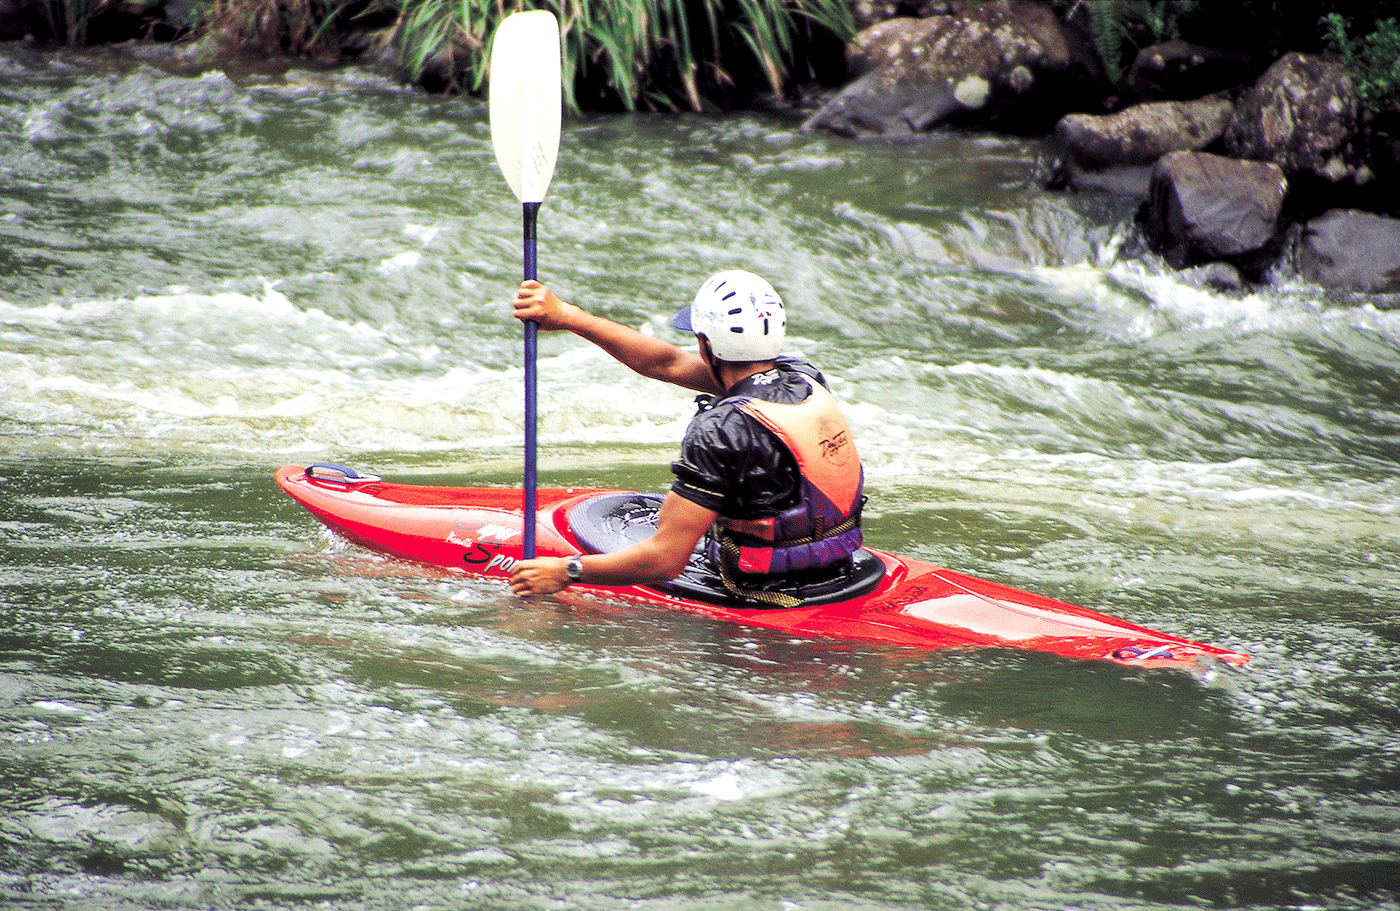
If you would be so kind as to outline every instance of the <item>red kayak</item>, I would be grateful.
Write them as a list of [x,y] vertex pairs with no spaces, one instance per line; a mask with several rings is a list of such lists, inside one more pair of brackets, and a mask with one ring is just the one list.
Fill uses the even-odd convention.
[[[676,580],[661,586],[602,587],[579,584],[568,589],[705,614],[719,619],[809,637],[838,637],[929,648],[1008,647],[1047,652],[1070,658],[1106,660],[1128,665],[1205,670],[1219,662],[1243,667],[1248,655],[1170,635],[1087,609],[961,574],[929,563],[868,548],[861,551],[850,568],[830,578],[813,577],[780,588],[783,594],[802,601],[797,607],[770,607],[729,594],[698,560]],[[342,466],[314,465],[308,468],[287,465],[276,472],[277,484],[328,527],[353,542],[385,554],[504,580],[523,553],[522,492],[512,488],[455,488],[389,483]],[[540,556],[609,552],[652,533],[660,495],[598,489],[542,488],[537,491],[536,551]]]

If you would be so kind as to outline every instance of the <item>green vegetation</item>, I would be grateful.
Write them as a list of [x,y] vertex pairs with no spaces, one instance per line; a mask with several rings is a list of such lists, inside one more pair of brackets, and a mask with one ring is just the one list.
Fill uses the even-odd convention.
[[1322,17],[1321,26],[1332,50],[1340,55],[1345,63],[1356,75],[1358,92],[1363,108],[1372,113],[1388,110],[1400,109],[1400,25],[1394,17],[1377,21],[1373,31],[1368,34],[1353,36],[1351,32],[1351,21],[1334,12]]
[[[1113,85],[1120,82],[1136,54],[1142,47],[1180,37],[1180,22],[1194,13],[1198,5],[1197,0],[1094,0],[1085,4],[1092,38],[1108,79]],[[1076,4],[1068,4],[1067,9],[1072,10]]]
[[559,18],[562,30],[565,97],[568,108],[611,108],[704,109],[737,91],[747,91],[756,80],[781,98],[790,79],[804,77],[809,44],[823,37],[838,49],[854,30],[848,0],[535,0],[531,2],[495,0],[205,0],[201,16],[203,29],[232,32],[243,46],[298,53],[335,40],[339,33],[358,30],[379,46],[393,51],[411,80],[433,80],[441,89],[478,92],[486,81],[490,37],[505,15],[517,9],[548,9]]

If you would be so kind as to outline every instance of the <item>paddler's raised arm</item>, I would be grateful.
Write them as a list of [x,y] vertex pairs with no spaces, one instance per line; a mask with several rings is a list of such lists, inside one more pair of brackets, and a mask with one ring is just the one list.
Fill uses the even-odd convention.
[[514,303],[514,316],[522,321],[534,320],[543,331],[567,330],[601,347],[618,361],[641,375],[705,393],[722,392],[709,368],[698,354],[687,352],[666,341],[645,335],[629,327],[592,314],[557,297],[550,289],[531,279],[520,284]]

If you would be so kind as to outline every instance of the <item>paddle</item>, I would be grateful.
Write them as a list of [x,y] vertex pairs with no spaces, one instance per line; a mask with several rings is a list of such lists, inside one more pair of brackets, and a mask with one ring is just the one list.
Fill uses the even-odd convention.
[[[561,37],[557,21],[551,11],[537,10],[509,15],[496,30],[490,62],[489,105],[491,136],[497,162],[509,186],[522,204],[524,231],[523,268],[525,281],[536,279],[536,220],[554,171],[561,131]],[[535,558],[536,531],[537,445],[537,324],[528,320],[524,327],[525,374],[523,543],[525,559]]]

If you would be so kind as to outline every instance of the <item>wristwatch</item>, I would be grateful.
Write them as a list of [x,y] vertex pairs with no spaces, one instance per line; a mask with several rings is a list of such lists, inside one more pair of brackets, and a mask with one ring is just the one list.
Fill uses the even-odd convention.
[[574,583],[581,582],[583,578],[584,568],[581,560],[577,555],[569,559],[566,564],[566,574],[570,584]]

